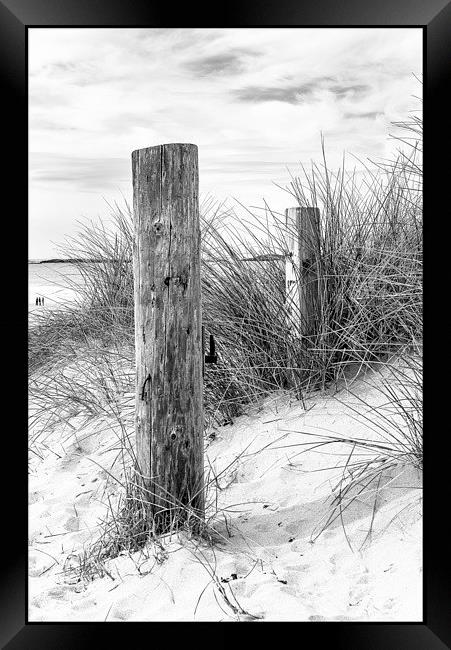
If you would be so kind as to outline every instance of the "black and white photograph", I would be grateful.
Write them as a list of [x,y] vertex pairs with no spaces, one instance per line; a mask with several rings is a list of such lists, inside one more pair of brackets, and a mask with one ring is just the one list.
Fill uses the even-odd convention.
[[422,27],[35,27],[28,29],[28,618],[29,622],[298,622],[421,623],[423,619],[423,35]]

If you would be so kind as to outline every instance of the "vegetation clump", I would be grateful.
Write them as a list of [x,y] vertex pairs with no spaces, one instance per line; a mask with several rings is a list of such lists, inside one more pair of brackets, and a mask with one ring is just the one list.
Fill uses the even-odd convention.
[[[414,116],[397,125],[409,134],[395,160],[369,165],[359,181],[343,167],[334,173],[329,169],[323,149],[323,162],[292,178],[288,191],[294,205],[319,207],[321,214],[321,232],[315,264],[321,287],[314,334],[301,337],[293,326],[285,291],[285,259],[290,253],[285,218],[266,207],[264,217],[248,212],[246,219],[210,202],[201,207],[203,323],[206,331],[214,336],[219,359],[218,364],[205,367],[204,396],[207,426],[225,424],[243,411],[244,406],[279,388],[293,391],[300,400],[307,391],[345,379],[350,367],[361,369],[387,364],[393,358],[420,359],[422,334],[422,221],[421,120]],[[116,421],[125,474],[133,464],[132,443],[134,399],[133,225],[130,207],[114,206],[112,224],[108,229],[102,222],[81,225],[78,235],[65,243],[62,253],[72,259],[83,280],[75,304],[57,312],[48,311],[36,317],[29,332],[30,395],[34,398],[33,421],[44,421],[33,439],[35,453],[47,427],[72,416],[113,415]],[[382,455],[380,464],[353,465],[351,455],[346,467],[348,481],[340,484],[334,508],[340,509],[348,492],[356,486],[362,474],[377,483],[381,467],[402,455],[420,469],[422,462],[422,439],[418,397],[398,398],[386,384],[388,399],[398,405],[407,425],[407,434],[391,428],[385,450],[370,450]],[[128,492],[120,516],[113,521],[111,530],[122,531],[108,542],[109,554],[142,546],[152,526],[129,506],[141,502]],[[416,391],[421,383],[421,361],[413,367]]]

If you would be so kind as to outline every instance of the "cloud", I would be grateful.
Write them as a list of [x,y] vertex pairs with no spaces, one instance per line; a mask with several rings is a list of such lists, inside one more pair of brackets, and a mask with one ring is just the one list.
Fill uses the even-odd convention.
[[362,95],[369,91],[370,87],[363,84],[338,84],[335,78],[330,76],[320,76],[306,82],[300,82],[296,84],[291,83],[287,85],[275,86],[248,86],[232,91],[235,98],[242,102],[258,103],[272,101],[277,101],[292,104],[298,104],[305,98],[322,91],[327,91],[332,92],[340,98],[344,97],[350,94],[357,95]]
[[36,130],[40,130],[53,132],[60,131],[64,132],[69,131],[79,131],[83,130],[79,127],[77,127],[40,116],[31,116],[30,119],[30,129]]
[[343,85],[337,84],[330,87],[330,90],[340,98],[345,96],[351,94],[355,96],[361,96],[365,95],[370,91],[371,87],[365,84],[355,84]]
[[371,87],[366,84],[338,83],[333,77],[327,76],[321,76],[305,82],[276,87],[262,86],[249,86],[233,91],[235,98],[242,102],[258,103],[272,101],[277,101],[292,104],[298,104],[305,98],[321,91],[328,91],[333,93],[340,99],[350,96],[357,97],[361,97],[369,93]]
[[64,93],[64,89],[56,90],[45,86],[45,85],[41,83],[39,84],[35,84],[29,91],[29,103],[30,109],[36,109],[42,107],[46,109],[49,107],[55,108],[56,107],[61,107],[70,105],[70,98]]
[[193,73],[201,76],[232,75],[241,73],[247,66],[247,58],[253,56],[258,56],[258,52],[253,50],[241,49],[237,49],[231,52],[197,58],[184,62],[183,67]]
[[128,158],[86,158],[66,156],[57,154],[39,153],[31,153],[30,158],[30,179],[35,185],[62,184],[71,187],[77,191],[89,192],[102,191],[102,189],[123,183],[130,183],[131,173],[131,166]]
[[49,63],[44,65],[38,70],[33,70],[30,74],[30,79],[46,79],[48,83],[63,83],[66,87],[72,85],[81,87],[90,86],[97,86],[114,82],[126,81],[129,75],[115,70],[109,70],[106,64],[99,61],[93,62],[63,62]]
[[283,102],[291,104],[295,104],[299,102],[301,93],[299,87],[278,87],[250,86],[233,91],[233,96],[241,102],[259,103],[273,101]]
[[382,111],[370,111],[368,112],[357,112],[359,113],[351,112],[345,112],[342,116],[346,119],[355,119],[353,118],[362,119],[375,119],[380,116],[384,116],[386,114]]
[[102,121],[102,129],[111,132],[117,132],[124,129],[131,130],[139,128],[144,129],[148,129],[151,133],[161,123],[168,114],[168,109],[144,108],[140,110],[117,112],[111,116],[105,117]]

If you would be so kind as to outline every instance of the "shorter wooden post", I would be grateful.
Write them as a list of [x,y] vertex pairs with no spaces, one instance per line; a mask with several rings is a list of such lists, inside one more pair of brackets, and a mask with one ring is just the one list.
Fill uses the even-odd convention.
[[319,293],[318,265],[320,241],[320,213],[317,207],[296,207],[286,209],[286,223],[288,235],[287,241],[290,254],[286,261],[286,304],[291,327],[300,336],[307,337],[315,332]]

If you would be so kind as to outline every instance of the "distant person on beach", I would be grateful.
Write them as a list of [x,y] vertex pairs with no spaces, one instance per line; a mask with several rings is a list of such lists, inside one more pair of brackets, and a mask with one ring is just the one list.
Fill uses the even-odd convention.
[[36,298],[36,302],[35,303],[37,307],[38,304],[38,300],[39,300],[37,296]]
[[42,296],[41,301],[42,306],[44,306],[44,296],[43,298]]

